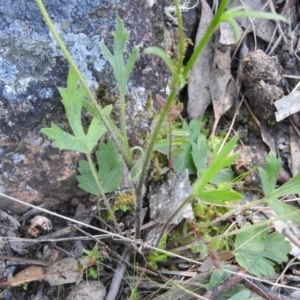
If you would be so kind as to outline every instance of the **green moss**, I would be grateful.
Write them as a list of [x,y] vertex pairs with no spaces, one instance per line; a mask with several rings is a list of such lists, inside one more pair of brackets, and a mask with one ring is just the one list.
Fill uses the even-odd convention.
[[163,176],[161,173],[162,168],[166,166],[167,162],[167,160],[166,156],[160,153],[156,152],[155,151],[153,157],[152,162],[152,166],[150,176],[150,180],[153,181],[157,181],[162,180]]
[[163,43],[164,39],[164,29],[163,25],[159,24],[155,24],[154,27],[154,33],[157,40],[159,44]]
[[132,209],[135,204],[136,200],[135,198],[135,194],[133,189],[131,189],[129,193],[126,193],[118,192],[113,205],[112,210],[114,211],[119,210],[126,211]]
[[102,83],[104,84],[100,84],[98,88],[96,89],[96,93],[97,99],[102,106],[104,107],[111,104],[113,105],[115,104],[117,99],[109,94],[109,85],[106,83]]
[[[108,106],[106,105],[111,105],[115,106],[116,102],[117,102],[118,98],[112,95],[109,89],[109,84],[105,83],[103,83],[99,85],[99,86],[96,90],[96,95],[98,103],[103,107]],[[114,121],[117,126],[118,126],[120,118],[120,113],[119,109],[115,109],[115,107],[114,107],[110,115],[110,116]]]
[[152,94],[150,93],[148,93],[146,102],[145,106],[145,110],[148,112],[153,112],[154,108],[153,110],[153,101]]
[[[195,242],[195,238],[193,234],[189,234],[190,231],[191,233],[191,229],[187,227],[186,226],[187,223],[186,222],[182,222],[179,226],[177,226],[176,230],[173,230],[169,237],[168,242],[168,247],[172,247],[171,248],[184,246],[192,243]],[[187,232],[186,233],[186,228],[189,231]]]

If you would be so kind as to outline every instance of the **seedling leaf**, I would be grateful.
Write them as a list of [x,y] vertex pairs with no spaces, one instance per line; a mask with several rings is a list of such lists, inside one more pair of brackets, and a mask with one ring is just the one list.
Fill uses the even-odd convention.
[[[100,121],[101,119],[96,109],[93,104],[92,104],[86,100],[83,100],[83,107],[88,111],[95,117],[97,117]],[[102,109],[102,111],[103,115],[108,116],[111,112],[113,107],[112,105],[108,105]]]
[[197,141],[196,145],[194,142],[192,145],[192,155],[194,163],[198,171],[198,172],[203,170],[207,167],[208,161],[209,156],[211,152],[207,139],[204,134],[200,134],[197,140]]
[[223,148],[219,154],[215,154],[207,168],[205,169],[200,173],[202,175],[198,179],[194,185],[193,190],[193,194],[197,197],[201,197],[197,195],[202,192],[207,184],[212,181],[215,176],[224,168],[230,166],[239,155],[238,153],[228,156],[233,149],[236,145],[238,138],[237,134],[236,137],[235,135],[231,140],[231,141],[226,144]]
[[64,131],[54,124],[53,125],[52,123],[50,128],[43,128],[42,131],[45,135],[54,140],[52,144],[52,146],[60,149],[61,150],[66,150],[77,151],[83,153],[85,153],[86,149],[84,145],[74,136]]
[[124,52],[124,48],[130,33],[129,31],[125,30],[123,22],[120,17],[117,17],[116,24],[116,32],[112,35],[114,35],[114,43],[113,50],[114,54],[112,54],[105,44],[100,44],[100,47],[105,57],[108,61],[113,69],[114,74],[119,86],[121,93],[124,94],[126,90],[126,86],[128,81],[129,76],[132,70],[136,60],[139,52],[139,48],[137,47],[134,48],[128,60],[127,65],[125,65],[124,60],[123,54]]
[[272,192],[274,191],[280,169],[280,159],[277,159],[274,153],[271,151],[268,156],[266,160],[267,165],[265,170],[259,167],[258,169],[264,193],[267,197]]
[[[117,189],[122,179],[123,170],[124,166],[121,158],[117,150],[115,145],[112,140],[108,140],[107,144],[103,143],[99,144],[99,148],[96,152],[96,155],[98,164],[97,177],[101,184],[102,188],[105,193],[111,192]],[[99,195],[99,191],[92,175],[88,162],[81,160],[79,163],[79,167],[78,169],[81,175],[79,175],[76,177],[79,183],[79,187],[87,192],[95,195]]]
[[88,151],[90,152],[94,147],[97,143],[99,139],[106,131],[106,129],[104,125],[100,126],[98,126],[102,124],[100,120],[98,118],[94,117],[93,118],[91,124],[90,124],[86,138],[87,146]]
[[80,86],[78,86],[78,79],[73,69],[70,69],[67,81],[67,89],[58,88],[62,98],[62,102],[64,106],[67,118],[74,135],[69,134],[53,124],[50,128],[43,128],[42,132],[49,137],[54,140],[53,146],[58,148],[61,150],[66,149],[80,152],[85,154],[90,153],[97,143],[100,138],[106,131],[106,129],[102,122],[94,117],[89,128],[87,136],[85,133],[81,121],[81,112],[84,98],[86,94],[84,89]]
[[228,204],[225,202],[230,202],[238,200],[242,198],[242,195],[237,192],[233,191],[230,187],[218,187],[217,189],[213,190],[204,190],[200,191],[197,193],[197,197],[201,198],[203,201],[215,204],[223,205]]
[[234,177],[234,176],[233,172],[231,168],[224,168],[209,182],[213,184],[218,184],[227,183],[233,181]]
[[291,250],[290,242],[285,241],[285,237],[282,233],[275,232],[267,236],[267,227],[265,226],[251,228],[251,224],[247,223],[243,226],[249,227],[249,230],[238,233],[235,243],[236,250],[235,255],[236,259],[240,266],[246,269],[250,273],[258,277],[266,276],[271,277],[275,275],[274,262],[280,263],[288,261],[288,255]]
[[196,120],[192,120],[188,125],[188,123],[184,121],[183,124],[182,130],[187,132],[190,134],[186,138],[187,141],[188,139],[188,143],[182,145],[181,148],[184,150],[179,155],[174,157],[172,162],[172,166],[175,172],[177,172],[183,170],[187,168],[189,170],[189,174],[195,174],[196,172],[196,168],[193,159],[191,151],[192,151],[192,144],[196,143],[198,137],[200,133],[200,126],[198,121]]
[[[198,177],[201,177],[201,174],[204,169],[206,169],[209,162],[209,158],[212,151],[210,147],[207,139],[205,135],[204,134],[200,134],[197,140],[197,143],[192,145],[192,155],[194,163],[197,169]],[[233,172],[230,168],[226,168],[221,170],[220,171],[209,183],[218,184],[229,182],[230,182],[234,179]]]
[[144,50],[145,55],[146,54],[153,54],[159,57],[164,60],[164,61],[168,67],[171,72],[173,76],[173,78],[176,74],[176,67],[173,62],[172,60],[165,50],[162,49],[157,47],[149,47]]
[[160,252],[159,249],[164,249],[166,244],[167,239],[167,235],[165,234],[164,234],[161,239],[158,246],[157,245],[157,250],[153,251],[152,253],[147,256],[147,260],[150,267],[155,270],[158,268],[156,262],[158,262],[165,261],[169,256],[168,254]]
[[297,174],[297,175],[281,186],[273,191],[272,193],[267,196],[267,198],[276,199],[277,199],[280,197],[289,195],[294,194],[299,194],[300,192],[300,173]]
[[294,223],[296,224],[300,224],[299,211],[298,209],[279,200],[275,199],[269,199],[268,202],[269,206],[273,209],[278,216],[282,217],[281,220],[290,220]]

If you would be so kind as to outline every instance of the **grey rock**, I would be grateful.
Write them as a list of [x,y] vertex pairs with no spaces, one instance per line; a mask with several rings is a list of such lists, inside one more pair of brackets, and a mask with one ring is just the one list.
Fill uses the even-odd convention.
[[[167,177],[167,181],[163,184],[159,186],[153,191],[153,195],[151,195],[150,206],[150,217],[155,220],[159,223],[165,223],[174,212],[185,199],[187,197],[191,194],[192,189],[190,185],[188,170],[184,170],[176,173],[169,173]],[[177,215],[172,221],[171,224],[178,224],[185,218],[193,219],[194,217],[192,208],[191,203],[188,203]]]
[[99,281],[84,281],[79,284],[79,286],[74,286],[66,298],[66,300],[103,300],[106,294],[106,290],[103,284]]
[[[35,2],[30,0],[17,1],[7,0],[0,3],[0,172],[0,191],[29,203],[55,205],[68,200],[73,196],[80,196],[83,192],[79,190],[75,177],[79,154],[71,151],[59,151],[51,146],[51,141],[41,133],[41,129],[53,123],[65,129],[69,128],[67,124],[57,87],[65,87],[68,70],[68,64],[53,39],[46,26]],[[150,8],[144,0],[129,1],[105,0],[66,1],[44,0],[44,3],[55,26],[91,88],[95,91],[99,84],[109,83],[105,94],[117,99],[116,83],[110,68],[99,48],[99,43],[104,42],[111,49],[113,40],[111,35],[115,30],[115,21],[117,14],[124,20],[125,26],[131,33],[127,48],[128,52],[136,45],[140,45],[140,56],[130,79],[127,97],[127,119],[129,126],[129,140],[132,146],[142,144],[151,120],[151,113],[145,112],[145,106],[150,94],[167,88],[168,75],[165,67],[156,57],[142,54],[145,48],[157,44],[154,28],[155,20],[163,18],[163,10],[157,9],[157,4]],[[28,208],[0,198],[1,209],[19,213],[25,212]]]

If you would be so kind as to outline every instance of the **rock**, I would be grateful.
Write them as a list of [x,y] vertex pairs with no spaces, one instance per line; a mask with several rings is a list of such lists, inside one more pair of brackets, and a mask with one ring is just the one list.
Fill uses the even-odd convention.
[[79,284],[79,286],[74,286],[66,298],[66,300],[103,300],[106,295],[106,290],[103,284],[99,281],[84,281]]
[[[155,220],[159,223],[165,223],[174,212],[191,193],[192,189],[190,185],[188,170],[187,169],[176,173],[170,172],[167,176],[167,181],[161,185],[154,189],[154,190],[149,203],[150,209],[150,217]],[[184,218],[193,219],[194,216],[191,203],[188,203],[177,215],[172,221],[171,223],[176,225],[180,223]]]
[[[68,64],[49,32],[35,2],[27,0],[23,1],[6,0],[0,7],[0,132],[0,192],[8,194],[25,202],[37,204],[57,205],[83,193],[77,186],[75,177],[79,154],[71,151],[59,151],[51,146],[51,141],[40,132],[42,128],[54,123],[63,128],[68,128],[57,87],[65,87],[68,70]],[[147,100],[151,98],[149,94],[166,89],[169,75],[165,74],[166,67],[156,57],[142,54],[145,48],[157,44],[157,39],[154,28],[156,19],[163,19],[163,10],[156,10],[156,3],[151,9],[144,0],[137,1],[87,0],[79,3],[75,1],[62,1],[44,0],[44,3],[55,26],[92,90],[96,90],[100,84],[109,84],[106,93],[117,99],[116,82],[110,67],[100,50],[99,43],[104,42],[111,49],[113,40],[111,35],[115,30],[115,21],[117,14],[123,19],[125,26],[131,33],[127,48],[130,52],[134,45],[140,45],[140,55],[129,82],[128,92],[126,98],[128,102],[127,111],[127,120],[130,125],[129,132],[129,140],[132,145],[140,145],[149,127],[151,114],[145,113]],[[27,211],[27,207],[0,199],[1,208],[16,213]]]

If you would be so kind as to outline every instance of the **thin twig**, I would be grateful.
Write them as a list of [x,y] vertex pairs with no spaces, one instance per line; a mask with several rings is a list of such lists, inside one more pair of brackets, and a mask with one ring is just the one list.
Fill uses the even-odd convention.
[[38,260],[25,258],[15,257],[17,256],[12,256],[0,255],[0,259],[3,260],[16,261],[21,262],[26,264],[30,264],[46,266],[51,266],[54,264],[49,262]]
[[[105,299],[106,300],[113,300],[117,299],[117,296],[119,292],[120,286],[124,277],[124,275],[126,268],[125,264],[122,263],[124,262],[119,262],[116,268],[113,278],[112,278],[109,291]],[[122,259],[127,262],[130,260],[130,255],[128,249],[125,248],[124,253],[123,251]]]
[[225,280],[220,284],[204,294],[204,298],[205,297],[209,299],[214,299],[221,294],[226,291],[240,283],[244,280],[240,275],[245,274],[245,270],[241,270],[238,274],[234,275],[232,275]]
[[267,288],[262,284],[260,282],[251,280],[252,279],[248,279],[244,281],[245,288],[246,287],[258,295],[264,298],[264,299],[273,300],[299,300],[298,296],[297,298],[289,296],[286,296],[276,292],[272,291],[268,288]]

